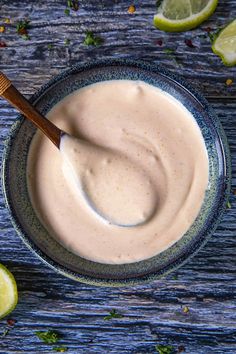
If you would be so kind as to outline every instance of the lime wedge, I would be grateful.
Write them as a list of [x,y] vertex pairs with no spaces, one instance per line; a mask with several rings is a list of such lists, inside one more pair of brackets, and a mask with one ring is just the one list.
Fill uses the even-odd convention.
[[5,316],[11,312],[15,307],[18,301],[18,297],[17,286],[14,277],[10,271],[5,267],[1,264],[0,265],[0,318],[4,317]]
[[218,0],[163,0],[158,8],[157,14],[154,17],[154,25],[158,28],[165,31],[172,32],[176,32],[185,31],[196,27],[204,21],[210,17],[215,10],[218,4]]
[[222,60],[225,65],[231,66],[236,65],[236,19],[235,19],[222,30],[217,37],[213,43],[212,48],[213,52],[221,57]]

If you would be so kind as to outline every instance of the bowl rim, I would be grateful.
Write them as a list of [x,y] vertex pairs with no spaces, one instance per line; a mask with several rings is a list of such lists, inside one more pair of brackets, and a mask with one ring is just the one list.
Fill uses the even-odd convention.
[[203,237],[182,255],[172,262],[157,272],[151,272],[147,274],[139,276],[129,277],[125,279],[110,279],[88,276],[90,275],[83,275],[66,267],[54,260],[38,247],[30,237],[25,232],[14,211],[9,193],[7,177],[7,171],[9,159],[9,153],[16,134],[24,118],[19,114],[16,120],[12,125],[4,144],[2,164],[2,179],[3,193],[6,206],[9,212],[11,221],[14,228],[17,233],[29,249],[42,261],[56,272],[75,280],[92,285],[113,287],[122,286],[138,285],[162,278],[172,271],[177,269],[191,259],[206,243],[217,227],[226,208],[226,204],[229,198],[231,183],[231,163],[229,147],[225,133],[221,124],[218,118],[208,102],[201,94],[180,76],[165,69],[162,65],[150,63],[141,60],[137,61],[131,59],[121,58],[119,59],[110,59],[94,60],[87,63],[82,62],[62,71],[51,79],[46,83],[30,97],[29,101],[33,104],[50,88],[58,82],[74,73],[77,73],[88,69],[118,65],[126,67],[129,66],[148,71],[159,73],[173,80],[179,84],[200,103],[207,112],[210,118],[218,128],[217,133],[221,148],[223,168],[223,174],[225,185],[224,192],[221,196],[209,226]]

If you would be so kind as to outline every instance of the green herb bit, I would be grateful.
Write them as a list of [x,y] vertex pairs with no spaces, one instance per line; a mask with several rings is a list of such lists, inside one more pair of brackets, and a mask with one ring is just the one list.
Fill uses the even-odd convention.
[[35,333],[39,339],[43,341],[44,343],[48,344],[52,344],[57,343],[61,336],[58,332],[50,330],[48,331],[36,331]]
[[65,45],[69,45],[70,43],[70,39],[65,39],[64,42]]
[[169,48],[165,48],[163,51],[167,54],[174,54],[175,51],[173,49]]
[[218,36],[221,31],[224,27],[221,27],[216,30],[212,32],[209,32],[207,33],[209,38],[212,44]]
[[22,39],[26,40],[30,40],[30,36],[27,34],[21,36],[22,38]]
[[156,6],[158,9],[161,4],[163,0],[156,0]]
[[231,205],[230,201],[227,201],[226,205],[227,209],[231,209]]
[[53,350],[57,352],[64,352],[68,351],[68,348],[64,346],[60,346],[62,347],[54,347]]
[[64,12],[66,16],[69,16],[70,14],[70,10],[69,9],[65,9]]
[[156,351],[160,354],[169,354],[173,353],[173,348],[172,346],[160,345],[156,345],[155,347]]
[[76,11],[78,11],[79,7],[79,1],[77,0],[68,0],[67,2],[67,6],[73,10]]
[[20,20],[16,25],[16,32],[21,36],[22,36],[23,39],[27,40],[31,39],[30,38],[28,34],[28,32],[30,21],[28,20]]
[[97,46],[101,45],[103,43],[103,39],[101,37],[95,36],[93,32],[89,31],[87,31],[86,34],[86,36],[83,43],[84,45],[91,46],[89,45]]
[[210,38],[211,43],[213,43],[216,37],[214,33],[209,32],[208,34],[209,40]]
[[2,338],[6,336],[10,331],[9,327],[8,329],[7,327],[3,332],[1,336]]
[[53,49],[53,43],[52,45],[51,43],[47,45],[47,47],[49,50]]
[[104,319],[105,320],[109,320],[113,318],[121,318],[125,317],[121,314],[117,313],[118,312],[114,309],[113,308],[110,312],[109,310],[109,315],[105,316]]

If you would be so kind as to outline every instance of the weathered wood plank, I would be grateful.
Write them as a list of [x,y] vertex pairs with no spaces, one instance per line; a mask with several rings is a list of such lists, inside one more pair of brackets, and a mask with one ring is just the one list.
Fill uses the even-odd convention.
[[[149,286],[121,290],[99,289],[78,284],[57,275],[41,264],[25,247],[18,238],[10,225],[8,214],[1,202],[0,207],[0,219],[1,237],[0,241],[1,261],[9,265],[16,277],[19,287],[21,298],[14,316],[19,319],[19,323],[10,336],[4,339],[3,353],[7,348],[9,353],[14,352],[15,344],[11,344],[13,334],[18,343],[28,343],[28,352],[32,352],[37,342],[33,335],[34,330],[51,327],[57,328],[58,316],[61,322],[59,326],[68,339],[70,347],[75,353],[77,349],[83,352],[88,345],[92,354],[100,350],[107,350],[111,347],[117,352],[153,352],[154,345],[158,339],[164,342],[168,341],[176,345],[176,337],[178,343],[187,345],[189,352],[201,353],[202,345],[205,352],[217,352],[216,343],[220,342],[229,353],[235,351],[235,305],[236,287],[235,278],[236,270],[235,247],[235,197],[232,197],[232,209],[227,211],[221,225],[213,238],[201,252],[177,272],[179,280],[171,280],[172,276],[168,276],[169,281],[157,282]],[[234,122],[235,102],[227,103],[227,111],[224,104],[220,100],[213,105],[225,128],[232,150],[235,146],[235,138],[236,130]],[[5,118],[1,128],[1,139],[5,138],[11,124],[15,118],[13,110],[8,108],[7,104],[1,101],[0,110],[0,116]],[[110,324],[104,323],[103,318],[107,311],[113,307],[118,309],[128,317],[117,324],[110,334]],[[127,331],[134,334],[129,338],[131,344],[128,346],[119,344]],[[189,306],[191,315],[183,315],[181,307],[185,305]],[[100,340],[96,339],[95,350],[90,342],[94,336],[94,331]],[[77,348],[78,336],[77,332],[82,333],[83,340]],[[47,352],[45,347],[37,345],[38,351]],[[235,172],[236,155],[233,155],[233,171]],[[11,254],[13,250],[17,257],[13,262]],[[220,333],[224,333],[224,340],[222,340]],[[100,338],[105,338],[106,346]],[[206,347],[206,337],[210,341]],[[150,325],[154,334],[150,334]],[[191,333],[197,338],[193,340]],[[179,328],[183,328],[179,335]],[[59,285],[63,282],[63,288]]]
[[[217,353],[236,353],[236,256],[236,195],[231,197],[232,209],[227,210],[221,223],[211,240],[196,256],[167,279],[143,286],[132,288],[116,289],[98,288],[76,283],[57,274],[43,264],[28,250],[17,236],[11,225],[8,213],[4,205],[2,191],[0,195],[0,261],[7,265],[16,277],[20,297],[19,304],[11,316],[18,320],[14,329],[5,337],[0,339],[0,353],[52,353],[52,348],[39,342],[34,334],[35,330],[58,329],[65,335],[61,343],[69,347],[69,353],[155,353],[155,344],[162,343],[173,345],[177,349],[179,345],[184,345],[187,353]],[[167,34],[155,29],[152,24],[152,18],[155,11],[155,1],[135,1],[137,12],[131,16],[127,13],[127,7],[131,4],[124,0],[105,0],[98,2],[94,0],[80,0],[80,10],[68,17],[64,14],[66,0],[32,1],[0,0],[0,20],[8,17],[15,21],[27,17],[31,20],[30,41],[23,41],[15,32],[15,23],[8,26],[6,32],[0,36],[7,44],[7,48],[0,48],[0,69],[5,71],[23,93],[29,96],[54,75],[77,62],[110,57],[129,57],[163,64],[167,68],[182,75],[208,96],[225,129],[230,145],[232,156],[233,180],[233,188],[236,188],[236,127],[235,123],[236,101],[236,68],[226,68],[211,51],[209,39],[204,37],[206,33],[203,29],[208,26],[216,29],[236,16],[236,0],[221,1],[215,14],[204,24],[197,29],[186,33],[176,34]],[[16,116],[16,112],[1,100],[0,105],[0,155],[3,150],[3,142]],[[106,40],[100,48],[87,48],[82,43],[87,29],[92,30]],[[123,314],[123,318],[105,322],[104,317],[111,308],[115,308]],[[185,45],[185,39],[191,39],[196,47],[190,48]],[[225,83],[227,78],[235,79],[233,85],[228,88]],[[188,306],[191,311],[187,314],[183,313],[182,306]],[[168,48],[174,49],[174,55],[169,55],[164,51]],[[0,333],[5,327],[5,320],[0,320]],[[157,39],[162,39],[163,43],[161,47],[157,44]],[[70,45],[65,45],[65,39],[70,39]],[[53,48],[49,51],[47,44],[53,44]]]
[[[10,25],[3,37],[9,46],[0,50],[2,69],[6,68],[8,73],[13,79],[16,68],[18,72],[16,79],[19,83],[29,84],[28,80],[33,80],[35,85],[40,85],[53,74],[57,73],[63,68],[71,65],[78,61],[85,61],[101,57],[132,57],[138,59],[144,59],[162,63],[168,68],[181,74],[192,81],[207,94],[213,94],[230,95],[236,92],[236,84],[229,88],[225,84],[226,78],[235,77],[235,68],[228,68],[223,65],[218,57],[211,52],[209,37],[205,39],[206,33],[203,29],[209,27],[216,29],[236,16],[236,8],[235,1],[228,1],[228,11],[226,11],[224,1],[220,2],[216,14],[198,29],[186,33],[176,34],[169,34],[156,30],[152,24],[153,13],[155,12],[155,2],[137,2],[137,12],[131,17],[127,12],[127,2],[104,1],[99,8],[96,2],[88,1],[81,2],[81,9],[68,18],[64,13],[65,1],[47,2],[40,1],[33,5],[30,1],[27,5],[23,2],[11,3],[3,1],[2,9],[4,16],[12,18],[15,22],[19,19],[26,17],[30,18],[32,22],[32,27],[30,31],[31,41],[24,41],[16,35],[14,24]],[[103,36],[105,40],[104,45],[99,48],[86,48],[82,43],[87,29],[93,30]],[[183,40],[191,38],[196,48],[188,48]],[[167,47],[175,50],[175,55],[168,55],[165,51]],[[158,38],[163,40],[163,46],[159,47],[156,42]],[[69,46],[64,45],[65,38],[72,41]],[[49,51],[46,44],[53,43],[53,49]],[[21,64],[19,69],[19,63],[16,57],[20,60]]]

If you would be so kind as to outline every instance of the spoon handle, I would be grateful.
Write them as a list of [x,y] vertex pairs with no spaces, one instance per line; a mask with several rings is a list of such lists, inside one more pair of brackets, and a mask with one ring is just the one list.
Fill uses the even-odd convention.
[[18,109],[23,115],[37,126],[59,149],[62,131],[38,112],[24,96],[14,87],[9,79],[0,71],[0,95],[8,101],[12,105]]

